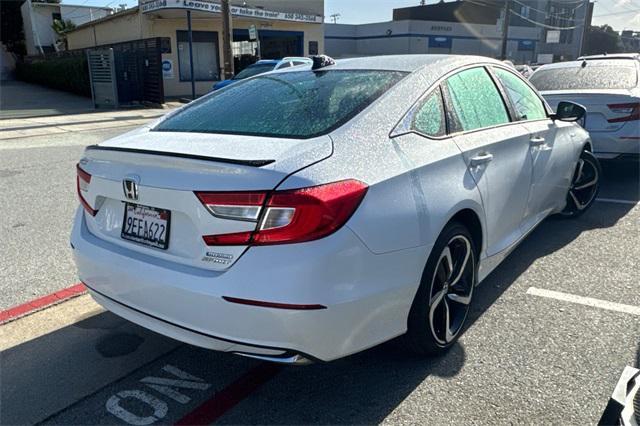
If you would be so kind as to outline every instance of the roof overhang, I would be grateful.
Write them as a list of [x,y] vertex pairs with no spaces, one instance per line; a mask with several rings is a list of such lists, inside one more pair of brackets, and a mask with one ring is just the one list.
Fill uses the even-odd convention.
[[[190,10],[220,15],[222,9],[221,4],[212,1],[206,0],[140,0],[140,8],[143,14],[167,10]],[[299,13],[273,11],[264,9],[253,8],[234,6],[230,6],[231,15],[241,18],[252,18],[266,20],[286,21],[302,23],[308,23],[323,24],[323,17],[318,15]]]

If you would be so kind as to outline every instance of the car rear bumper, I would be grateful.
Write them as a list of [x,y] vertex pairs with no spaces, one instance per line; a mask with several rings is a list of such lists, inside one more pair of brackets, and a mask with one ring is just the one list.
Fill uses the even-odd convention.
[[[430,247],[419,247],[381,255],[372,254],[347,226],[329,237],[308,243],[250,248],[230,269],[223,272],[210,271],[164,261],[97,238],[90,233],[85,223],[83,210],[78,209],[71,240],[80,279],[86,284],[95,300],[114,313],[140,325],[181,341],[215,350],[286,359],[293,354],[301,354],[307,358],[328,361],[368,348],[405,332],[407,317]],[[240,299],[306,305],[322,305],[326,309],[282,309],[231,303],[224,296]]]
[[635,156],[640,155],[640,124],[627,124],[619,131],[612,133],[591,131],[590,136],[593,146],[594,154],[599,157],[604,158],[614,158],[621,155],[630,155]]

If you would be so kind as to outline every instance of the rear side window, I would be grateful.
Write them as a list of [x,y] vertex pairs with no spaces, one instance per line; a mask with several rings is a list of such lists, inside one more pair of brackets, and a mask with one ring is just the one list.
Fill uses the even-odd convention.
[[305,70],[261,75],[242,81],[210,94],[192,103],[181,111],[163,121],[152,130],[159,131],[196,132],[295,138],[308,138],[327,133],[345,123],[375,100],[407,74],[403,72],[371,70],[339,70],[317,71]]
[[451,120],[452,127],[451,132],[472,130],[506,123],[510,121],[504,102],[492,79],[484,68],[472,68],[458,73],[447,79],[444,86],[451,104],[452,113],[457,120]]
[[500,82],[504,88],[510,100],[518,115],[518,120],[534,120],[543,119],[547,117],[546,111],[541,100],[535,92],[523,81],[519,77],[508,71],[495,67],[494,71]]
[[543,91],[554,90],[597,89],[631,89],[636,87],[638,83],[638,71],[634,60],[622,60],[597,60],[573,63],[572,65],[555,68],[542,68],[538,70],[531,76],[530,81],[537,89]]
[[427,98],[418,109],[414,116],[412,124],[412,129],[426,136],[436,137],[445,136],[446,130],[444,112],[440,91],[438,88],[430,95]]

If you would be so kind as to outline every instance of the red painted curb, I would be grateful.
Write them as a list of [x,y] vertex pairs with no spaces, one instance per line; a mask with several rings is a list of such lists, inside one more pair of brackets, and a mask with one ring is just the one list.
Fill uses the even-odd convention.
[[53,293],[0,312],[0,324],[8,322],[42,309],[49,306],[60,303],[67,300],[80,295],[86,292],[86,287],[81,283],[80,283]]
[[176,426],[181,425],[207,425],[212,423],[271,379],[282,369],[281,365],[265,362],[254,367],[248,371],[235,381],[206,401],[194,410],[186,415],[175,423]]

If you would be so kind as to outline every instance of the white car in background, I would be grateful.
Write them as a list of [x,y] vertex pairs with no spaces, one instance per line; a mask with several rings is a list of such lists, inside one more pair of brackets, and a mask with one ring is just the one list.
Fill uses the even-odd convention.
[[555,213],[576,217],[594,203],[601,173],[586,131],[575,123],[585,112],[578,104],[562,103],[554,114],[539,95],[513,68],[485,57],[440,55],[404,55],[337,60],[317,56],[313,69],[289,68],[252,77],[205,96],[147,126],[86,149],[77,167],[77,189],[81,205],[76,212],[71,242],[79,276],[97,302],[122,317],[163,334],[202,347],[286,363],[339,359],[404,334],[407,348],[422,354],[438,353],[452,346],[464,329],[475,287],[546,217]]
[[562,100],[570,101],[583,105],[587,110],[584,126],[591,136],[595,155],[601,158],[615,158],[621,156],[632,156],[637,158],[640,152],[640,54],[613,54],[583,57],[576,61],[551,64],[545,65],[536,70],[530,78],[530,82],[537,88],[553,108]]

